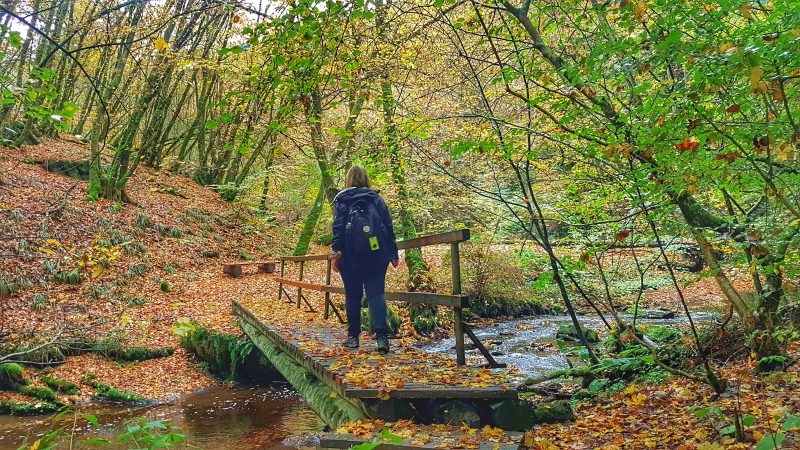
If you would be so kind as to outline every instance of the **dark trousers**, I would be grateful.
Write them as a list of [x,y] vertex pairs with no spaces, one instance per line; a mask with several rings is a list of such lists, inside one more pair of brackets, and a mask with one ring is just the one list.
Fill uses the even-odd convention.
[[358,267],[341,267],[340,272],[344,284],[346,311],[348,323],[348,335],[352,337],[359,337],[361,329],[361,304],[365,293],[370,312],[372,329],[377,337],[384,337],[388,334],[387,325],[387,307],[385,297],[385,279],[388,265],[380,264],[376,266],[362,268]]

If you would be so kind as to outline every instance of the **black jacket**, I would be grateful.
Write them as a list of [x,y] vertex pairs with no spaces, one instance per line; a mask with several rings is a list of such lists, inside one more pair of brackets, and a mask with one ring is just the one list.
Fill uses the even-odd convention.
[[372,201],[376,208],[387,231],[389,248],[383,249],[382,256],[386,259],[386,263],[398,258],[398,253],[391,215],[385,202],[377,191],[367,188],[348,188],[339,192],[334,200],[334,212],[332,250],[335,252],[342,252],[342,261],[346,266],[348,261],[346,249],[344,248],[345,238],[345,228],[349,209],[351,204],[360,199],[368,199]]

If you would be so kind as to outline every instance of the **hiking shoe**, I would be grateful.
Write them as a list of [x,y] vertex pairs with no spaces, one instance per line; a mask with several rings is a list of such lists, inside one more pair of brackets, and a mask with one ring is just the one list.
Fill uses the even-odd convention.
[[376,339],[377,343],[377,349],[379,353],[383,354],[387,354],[389,351],[389,342],[387,338],[385,337],[379,337]]
[[343,341],[342,344],[345,347],[351,349],[355,349],[359,348],[359,339],[356,337],[349,337]]

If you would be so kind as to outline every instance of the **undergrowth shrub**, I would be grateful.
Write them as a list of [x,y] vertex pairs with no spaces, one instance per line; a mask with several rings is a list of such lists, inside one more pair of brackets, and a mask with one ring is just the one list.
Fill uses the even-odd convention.
[[[461,256],[463,292],[470,296],[470,312],[482,317],[519,316],[546,314],[554,311],[538,299],[536,290],[527,282],[532,276],[531,270],[527,269],[515,258],[488,245],[477,244],[462,246]],[[444,265],[449,270],[449,255]]]

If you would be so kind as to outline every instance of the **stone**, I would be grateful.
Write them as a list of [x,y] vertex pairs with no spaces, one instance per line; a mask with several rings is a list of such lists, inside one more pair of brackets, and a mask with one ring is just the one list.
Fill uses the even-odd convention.
[[[556,338],[569,342],[581,342],[576,328],[570,324],[565,324],[560,326],[556,334]],[[599,341],[599,337],[596,331],[584,328],[583,330],[588,342],[595,343]]]
[[640,310],[639,317],[643,319],[656,320],[664,320],[673,319],[678,315],[673,311],[661,309],[649,309],[647,310]]

